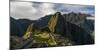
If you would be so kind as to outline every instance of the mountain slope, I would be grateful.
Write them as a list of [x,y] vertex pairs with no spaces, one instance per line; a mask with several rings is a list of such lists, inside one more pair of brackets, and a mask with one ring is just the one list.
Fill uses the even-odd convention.
[[[89,33],[93,31],[94,31],[94,26],[93,21],[86,20],[86,16],[88,15],[82,14],[78,14],[74,13],[64,14],[66,15],[59,13],[61,12],[57,12],[57,13],[50,15],[46,15],[46,16],[39,19],[40,20],[36,20],[20,19],[13,19],[12,17],[10,18],[11,24],[10,22],[11,26],[10,24],[11,28],[10,30],[11,32],[11,36],[15,36],[10,40],[16,39],[23,43],[26,43],[24,44],[19,44],[23,47],[20,48],[25,48],[36,47],[41,47],[56,46],[64,46],[69,45],[70,42],[70,45],[79,45],[90,44],[94,44],[94,40],[90,34]],[[27,28],[29,29],[31,28],[28,28],[31,24],[34,24],[31,31],[28,31],[27,30]],[[30,35],[28,36],[24,36],[27,38],[25,39],[23,39],[24,34],[25,35],[26,31],[27,31],[27,35]],[[15,40],[13,41],[17,42]],[[17,36],[18,38],[15,37]],[[22,39],[24,40],[19,40]],[[11,45],[14,46],[16,45]],[[19,48],[21,47],[17,47]],[[48,38],[45,38],[46,37]],[[58,42],[59,41],[61,42]],[[34,45],[31,45],[32,44]]]

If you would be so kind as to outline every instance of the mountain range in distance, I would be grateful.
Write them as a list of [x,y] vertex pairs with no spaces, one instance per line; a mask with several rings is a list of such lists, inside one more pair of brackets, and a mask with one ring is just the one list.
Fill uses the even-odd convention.
[[[88,20],[87,17],[92,16],[88,14],[76,13],[72,12],[67,14],[62,14],[59,12],[58,12],[54,14],[60,13],[59,14],[57,17],[58,17],[57,22],[56,28],[55,29],[55,33],[59,34],[64,37],[67,37],[68,36],[71,40],[75,42],[76,45],[87,44],[94,44],[94,20]],[[42,30],[48,27],[48,23],[51,18],[51,16],[55,15],[53,14],[49,14],[51,15],[47,15],[43,17],[38,20],[34,20],[24,19],[15,19],[12,17],[10,17],[10,30],[11,36],[15,36],[22,37],[25,33],[26,32],[29,25],[33,23],[35,26],[37,28]]]

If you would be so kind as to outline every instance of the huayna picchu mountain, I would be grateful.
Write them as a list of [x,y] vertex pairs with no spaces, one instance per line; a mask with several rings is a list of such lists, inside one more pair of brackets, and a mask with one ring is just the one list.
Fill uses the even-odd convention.
[[[39,18],[42,20],[33,20],[23,19],[19,19],[17,20],[11,17],[10,18],[11,24],[10,22],[11,27],[10,25],[11,29],[10,28],[11,33],[11,42],[14,44],[11,44],[11,48],[29,48],[36,47],[34,48],[41,47],[45,47],[60,46],[76,45],[92,44],[94,44],[94,39],[92,37],[90,32],[88,31],[93,31],[92,32],[94,31],[94,27],[93,22],[89,23],[88,22],[90,21],[86,20],[86,16],[87,16],[86,14],[82,14],[72,13],[74,12],[67,14],[62,14],[59,12],[54,13],[56,14],[46,15],[45,17]],[[87,32],[86,28],[89,26],[90,26]],[[17,44],[18,43],[20,44]]]

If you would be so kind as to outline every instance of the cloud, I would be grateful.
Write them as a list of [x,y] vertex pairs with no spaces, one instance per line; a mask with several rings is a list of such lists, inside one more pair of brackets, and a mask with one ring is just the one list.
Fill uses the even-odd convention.
[[86,5],[78,5],[64,4],[59,3],[61,4],[59,4],[55,3],[57,4],[50,3],[46,3],[36,2],[10,2],[10,15],[13,17],[17,19],[21,18],[25,18],[33,20],[36,20],[42,17],[44,17],[44,16],[49,14],[53,14],[58,11],[64,13],[68,13],[73,11],[74,12],[78,12],[92,14],[94,15],[94,6]]
[[78,13],[78,12],[90,14],[94,14],[94,10],[95,12],[94,7],[95,6],[89,5],[78,5],[66,4],[56,4],[54,8],[55,10],[65,13],[71,12],[75,12]]
[[95,18],[93,17],[88,17],[85,19],[90,20],[95,20]]
[[36,5],[36,3],[28,2],[11,2],[10,5],[10,10],[11,8],[10,12],[11,16],[17,19],[22,18],[26,18],[34,20],[38,19],[46,15],[51,14],[55,12],[56,11],[51,8],[53,8],[53,4],[41,3],[43,4],[39,3],[41,4],[37,3]]
[[38,10],[43,14],[41,15],[46,15],[55,13],[55,12],[54,8],[53,10],[54,4],[42,3],[44,4],[39,5],[39,9]]
[[20,18],[24,18],[33,19],[37,19],[39,17],[34,16],[36,12],[37,12],[35,8],[32,7],[33,3],[29,2],[11,2],[10,5],[10,12],[11,16],[17,19]]

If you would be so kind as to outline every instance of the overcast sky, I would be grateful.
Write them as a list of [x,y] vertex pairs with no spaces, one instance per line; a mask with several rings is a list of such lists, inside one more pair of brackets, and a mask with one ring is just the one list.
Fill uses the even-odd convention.
[[61,4],[55,3],[57,4],[51,3],[47,3],[33,2],[10,2],[10,16],[17,19],[22,18],[31,19],[32,20],[36,20],[46,15],[52,14],[58,11],[64,13],[74,12],[79,13],[77,12],[85,13],[89,14],[94,15],[95,10],[94,6],[90,5],[77,5],[65,4]]

